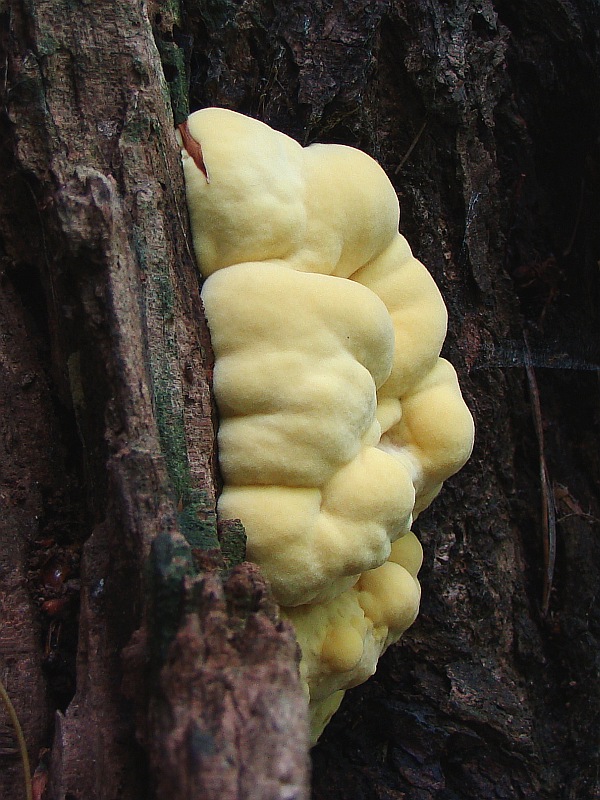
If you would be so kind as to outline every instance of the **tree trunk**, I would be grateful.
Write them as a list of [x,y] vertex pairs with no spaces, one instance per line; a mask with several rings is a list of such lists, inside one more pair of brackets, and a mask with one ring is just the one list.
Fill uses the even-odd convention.
[[[599,798],[600,548],[599,364],[600,360],[600,106],[599,10],[591,0],[356,2],[186,0],[179,18],[172,3],[97,2],[93,4],[0,2],[0,27],[5,78],[0,164],[5,190],[0,198],[1,273],[0,318],[0,503],[1,674],[19,714],[41,781],[47,765],[48,797],[304,797],[306,724],[298,687],[293,636],[281,622],[256,568],[239,563],[240,530],[223,523],[219,542],[213,509],[216,491],[210,347],[198,295],[166,78],[177,123],[185,116],[186,74],[191,108],[220,104],[258,117],[303,142],[334,141],[361,147],[382,162],[400,194],[402,231],[441,287],[451,316],[446,353],[457,369],[478,429],[474,457],[416,523],[424,550],[422,613],[411,630],[386,654],[374,679],[352,691],[313,752],[314,800],[490,800],[497,798]],[[21,779],[12,730],[0,720],[0,796],[18,796]]]
[[[123,1],[79,5],[52,0],[45,3],[14,2],[4,7],[1,19],[6,92],[2,119],[4,192],[0,214],[4,257],[2,339],[3,500],[8,512],[3,525],[3,680],[22,721],[34,764],[41,745],[52,746],[37,773],[50,798],[137,798],[148,795],[193,798],[286,798],[306,796],[307,725],[293,632],[277,618],[277,610],[256,567],[243,563],[243,530],[225,520],[218,531],[215,516],[216,475],[212,400],[210,395],[211,353],[189,241],[181,167],[166,83],[145,5]],[[3,727],[2,796],[18,796],[20,781],[11,734]],[[55,709],[52,741],[49,718]],[[44,693],[43,665],[49,679]]]

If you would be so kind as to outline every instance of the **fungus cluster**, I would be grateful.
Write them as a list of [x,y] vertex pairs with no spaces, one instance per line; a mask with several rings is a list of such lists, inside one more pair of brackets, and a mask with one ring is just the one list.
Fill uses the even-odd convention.
[[218,444],[224,487],[217,507],[221,518],[241,518],[248,534],[247,557],[261,566],[286,617],[293,623],[302,652],[301,675],[309,698],[313,737],[315,741],[342,700],[344,691],[370,677],[382,652],[412,624],[418,612],[420,589],[417,577],[422,558],[421,546],[410,529],[414,518],[435,498],[444,480],[465,464],[473,444],[473,424],[451,365],[439,356],[446,330],[446,309],[434,281],[398,232],[399,208],[396,193],[381,167],[363,152],[346,146],[313,144],[307,148],[256,120],[225,109],[211,108],[192,113],[184,130],[183,167],[196,256],[204,281],[202,295],[215,354],[214,389],[220,417]]

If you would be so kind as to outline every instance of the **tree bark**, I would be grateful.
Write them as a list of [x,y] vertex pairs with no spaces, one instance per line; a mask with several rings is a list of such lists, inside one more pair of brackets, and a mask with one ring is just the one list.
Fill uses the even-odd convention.
[[[451,316],[446,353],[457,368],[478,429],[474,457],[416,523],[425,551],[421,616],[367,684],[352,691],[313,752],[314,800],[491,800],[497,798],[598,799],[599,630],[600,514],[599,398],[600,328],[600,107],[599,11],[589,0],[451,2],[224,0],[154,4],[7,0],[0,5],[3,80],[0,311],[0,598],[0,675],[14,701],[48,797],[304,797],[307,726],[298,687],[294,637],[280,622],[257,568],[239,562],[240,528],[217,524],[210,344],[200,306],[173,127],[186,113],[186,75],[191,108],[220,104],[258,117],[303,142],[334,141],[361,147],[380,161],[394,182],[401,201],[401,230],[439,283]],[[17,796],[22,781],[12,731],[0,720],[0,796]]]
[[[2,46],[5,68],[3,184],[1,219],[6,293],[4,327],[16,320],[25,340],[3,336],[3,367],[10,381],[3,392],[7,519],[3,592],[14,590],[4,607],[3,678],[22,720],[35,763],[41,743],[50,746],[48,716],[56,707],[51,751],[38,771],[49,798],[137,798],[144,796],[244,798],[306,797],[307,722],[299,681],[297,647],[290,627],[282,623],[257,568],[230,555],[243,554],[243,531],[235,524],[216,525],[214,415],[210,392],[211,353],[189,241],[180,162],[168,92],[145,4],[103,2],[76,6],[57,0],[34,4],[15,1],[2,7]],[[72,685],[43,702],[42,659],[56,670],[63,684],[71,669]],[[76,530],[60,529],[61,500],[73,486],[78,506]],[[51,621],[41,625],[46,641],[44,655],[31,643],[40,624],[32,601],[38,598]],[[21,778],[14,764],[2,774],[2,795],[17,796]],[[61,639],[73,622],[79,598],[77,644]],[[8,732],[4,756],[15,760]],[[29,570],[33,597],[25,589]],[[167,32],[174,20],[161,19]]]
[[422,611],[415,625],[384,658],[374,679],[349,694],[313,755],[315,798],[547,798],[597,798],[600,794],[598,779],[598,537],[599,518],[598,385],[600,303],[598,214],[600,69],[597,8],[593,3],[549,0],[523,4],[510,2],[318,2],[255,2],[241,6],[187,2],[187,30],[196,37],[192,62],[192,106],[223,105],[255,115],[304,142],[334,141],[361,147],[381,161],[396,186],[401,201],[401,229],[441,287],[451,318],[446,353],[456,366],[477,426],[476,448],[468,466],[450,482],[415,526],[425,548]]

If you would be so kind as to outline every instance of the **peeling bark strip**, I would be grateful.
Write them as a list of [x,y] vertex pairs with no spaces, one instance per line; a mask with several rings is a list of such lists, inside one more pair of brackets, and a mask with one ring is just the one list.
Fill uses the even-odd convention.
[[[189,580],[186,588],[202,612],[187,614],[172,644],[160,677],[160,685],[167,703],[162,707],[155,706],[157,716],[165,723],[168,736],[153,738],[158,749],[154,755],[163,765],[160,783],[155,787],[158,798],[173,796],[201,800],[206,797],[243,798],[250,800],[296,800],[304,796],[296,776],[305,769],[306,751],[286,741],[286,734],[298,725],[298,710],[302,702],[298,689],[296,661],[299,655],[294,635],[289,624],[277,621],[276,609],[257,567],[243,565],[234,569],[223,584],[216,573]],[[237,772],[227,767],[232,763],[242,765]]]
[[[222,575],[215,509],[215,466],[210,343],[199,298],[197,273],[190,252],[179,154],[164,78],[144,4],[107,0],[85,5],[59,0],[36,3],[14,0],[6,14],[0,14],[0,62],[6,65],[1,170],[5,186],[15,186],[15,197],[0,197],[0,231],[7,266],[17,281],[20,269],[38,276],[42,290],[32,312],[41,330],[47,326],[50,349],[44,365],[53,382],[68,436],[81,438],[87,503],[81,573],[81,604],[75,697],[56,715],[49,781],[49,800],[73,798],[136,800],[143,796],[237,800],[244,798],[306,798],[308,736],[294,640],[289,628],[280,624],[256,568],[245,563]],[[26,734],[35,742],[34,765],[39,744],[50,741],[36,720],[24,719]],[[25,703],[28,684],[10,685],[16,708]],[[227,562],[239,560],[239,549],[228,543]],[[4,795],[18,796],[17,785],[11,777]],[[187,713],[185,743],[181,749],[181,720]],[[140,754],[138,741],[146,748],[147,769]],[[237,544],[244,540],[233,524]]]

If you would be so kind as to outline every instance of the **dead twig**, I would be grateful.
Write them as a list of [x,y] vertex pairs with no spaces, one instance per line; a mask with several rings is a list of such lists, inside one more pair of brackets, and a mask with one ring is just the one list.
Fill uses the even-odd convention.
[[394,174],[398,175],[401,170],[403,166],[410,156],[418,143],[425,129],[427,124],[427,119],[422,124],[420,128],[412,142],[407,151],[396,168]]
[[556,513],[553,495],[545,458],[544,436],[539,394],[531,353],[526,333],[523,332],[525,348],[524,355],[524,360],[532,404],[535,431],[538,444],[540,480],[542,495],[542,519],[544,559],[544,575],[541,610],[544,618],[548,613],[556,559]]

